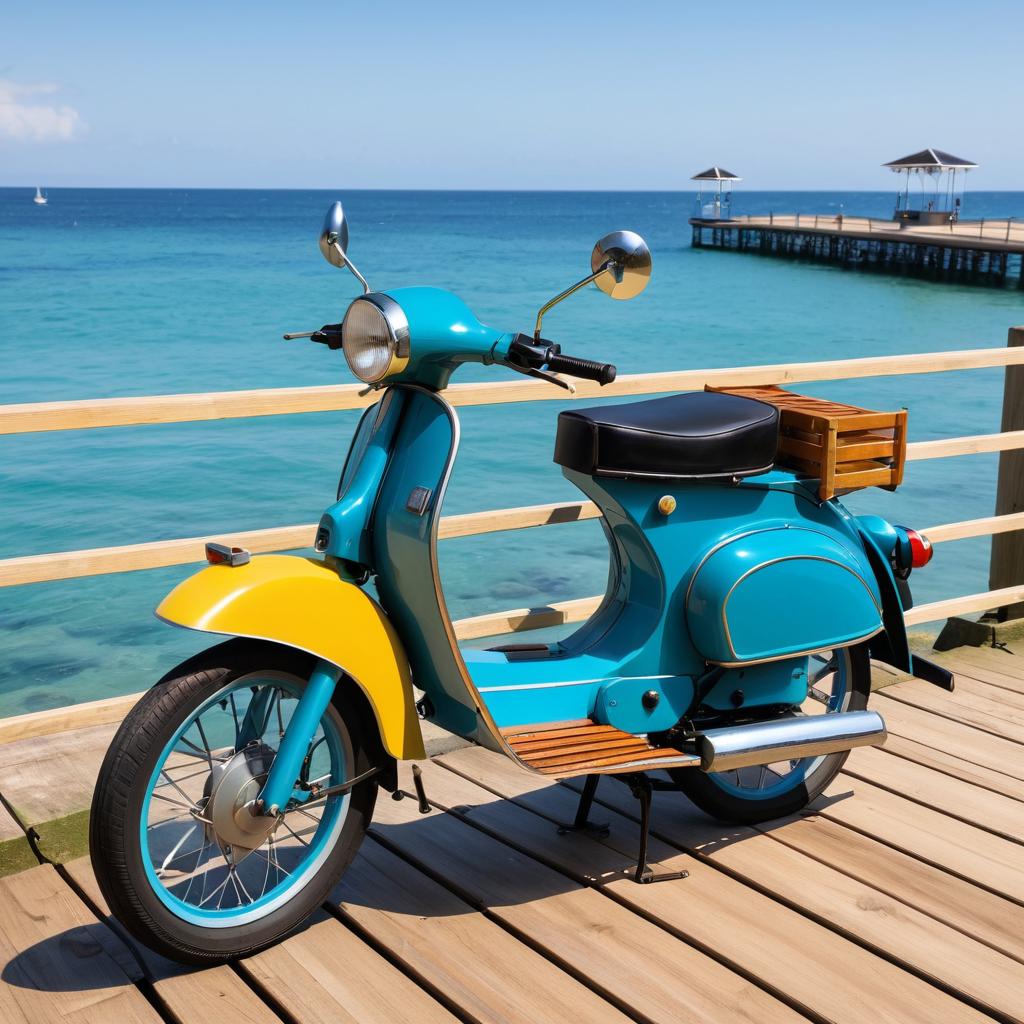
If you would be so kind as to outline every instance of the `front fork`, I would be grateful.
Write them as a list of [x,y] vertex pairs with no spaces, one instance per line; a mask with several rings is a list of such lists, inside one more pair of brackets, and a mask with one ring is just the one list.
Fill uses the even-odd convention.
[[340,676],[340,670],[331,663],[321,660],[316,665],[292,715],[257,802],[263,813],[273,816],[278,815],[291,799],[312,739],[320,722],[330,703]]

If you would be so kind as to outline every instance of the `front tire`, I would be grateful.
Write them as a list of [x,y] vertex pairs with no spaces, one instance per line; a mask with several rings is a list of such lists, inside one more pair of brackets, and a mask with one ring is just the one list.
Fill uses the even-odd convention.
[[331,704],[320,721],[291,801],[278,824],[265,837],[238,830],[252,826],[243,805],[260,787],[316,659],[300,651],[260,641],[233,640],[206,651],[175,669],[138,702],[116,733],[99,773],[90,818],[90,853],[99,887],[111,910],[132,935],[157,952],[181,962],[206,964],[256,952],[290,933],[322,902],[355,856],[372,815],[377,786],[371,778],[344,794],[315,801],[316,787],[332,786],[366,772],[372,764],[357,718]]
[[[670,769],[671,778],[693,803],[708,815],[725,822],[745,824],[754,824],[797,813],[820,795],[839,773],[849,754],[845,751],[774,766],[752,767],[709,774],[697,768]],[[870,693],[870,663],[867,645],[861,644],[853,647],[842,648],[812,659],[812,669],[816,662],[819,670],[812,672],[812,688],[818,692],[817,702],[824,705],[824,714],[865,710]],[[810,696],[805,706],[814,706],[815,698]],[[834,666],[834,672],[823,674],[828,666]]]

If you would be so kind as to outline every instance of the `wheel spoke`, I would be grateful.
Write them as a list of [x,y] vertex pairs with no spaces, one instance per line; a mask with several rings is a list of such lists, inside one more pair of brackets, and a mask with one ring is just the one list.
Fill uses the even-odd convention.
[[[145,848],[154,884],[188,920],[187,911],[204,911],[228,918],[302,883],[313,869],[314,838],[326,828],[338,829],[348,801],[334,792],[288,808],[276,831],[254,849],[233,845],[239,837],[230,831],[221,836],[219,822],[227,831],[243,800],[252,799],[253,783],[263,784],[302,691],[303,679],[272,674],[243,676],[191,712],[182,722],[151,783]],[[348,777],[348,752],[325,718],[317,727],[304,758],[302,782],[328,789]]]

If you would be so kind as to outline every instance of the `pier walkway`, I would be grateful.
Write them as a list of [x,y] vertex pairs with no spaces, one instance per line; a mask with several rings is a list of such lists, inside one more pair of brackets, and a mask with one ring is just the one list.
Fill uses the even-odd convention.
[[884,714],[891,734],[885,748],[854,750],[843,773],[806,815],[754,828],[723,827],[700,815],[680,794],[657,794],[651,854],[662,866],[689,871],[688,878],[642,886],[623,876],[637,852],[636,808],[627,788],[607,779],[599,788],[600,816],[612,822],[607,840],[557,835],[554,823],[572,818],[577,795],[570,785],[548,783],[477,747],[438,748],[422,769],[432,812],[421,816],[415,800],[379,799],[371,832],[347,877],[305,929],[275,947],[232,966],[185,971],[133,945],[107,916],[80,843],[84,812],[110,724],[0,746],[0,794],[7,808],[0,834],[34,865],[0,879],[0,1020],[7,1022],[329,1022],[580,1021],[711,1022],[840,1021],[959,1022],[1024,1018],[1024,658],[993,648],[960,648],[937,658],[957,673],[955,693],[879,674],[873,704]]
[[691,218],[693,247],[725,249],[836,264],[848,268],[867,269],[938,280],[1024,288],[1024,223],[1011,219],[961,221],[945,225],[900,224],[892,220],[831,214],[773,214],[735,217],[721,220]]

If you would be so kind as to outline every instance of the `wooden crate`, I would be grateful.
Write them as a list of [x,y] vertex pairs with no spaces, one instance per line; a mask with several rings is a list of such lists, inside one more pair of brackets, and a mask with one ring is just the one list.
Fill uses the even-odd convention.
[[707,386],[707,390],[748,397],[774,405],[780,410],[780,438],[777,464],[806,473],[820,479],[819,498],[828,500],[837,494],[871,486],[893,490],[901,483],[906,456],[906,410],[895,412],[879,412],[794,393],[776,386],[720,387]]

